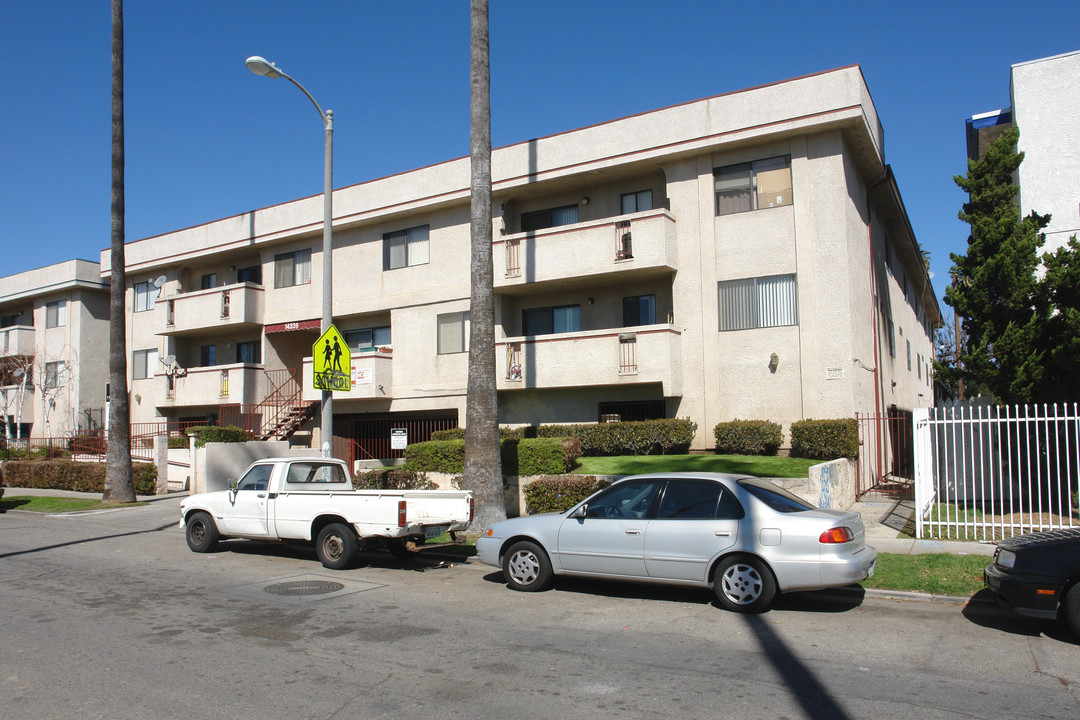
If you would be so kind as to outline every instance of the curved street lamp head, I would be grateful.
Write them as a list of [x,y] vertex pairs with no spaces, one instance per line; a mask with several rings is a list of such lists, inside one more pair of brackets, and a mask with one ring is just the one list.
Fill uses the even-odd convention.
[[256,75],[263,76],[273,79],[279,78],[286,75],[273,64],[260,56],[251,56],[245,62],[246,66]]

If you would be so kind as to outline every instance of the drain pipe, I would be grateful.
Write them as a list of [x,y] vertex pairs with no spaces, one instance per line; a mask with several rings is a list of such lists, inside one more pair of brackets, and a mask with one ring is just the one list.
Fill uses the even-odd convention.
[[881,425],[881,409],[882,405],[881,390],[878,320],[878,307],[875,301],[877,296],[874,257],[873,213],[871,201],[871,193],[877,186],[889,182],[892,175],[890,166],[886,165],[882,176],[868,185],[866,195],[870,283],[873,349],[874,357],[874,365],[873,372],[874,376],[875,424],[875,441],[878,446],[875,452],[877,467],[877,479],[882,476],[882,461],[880,449],[882,436]]

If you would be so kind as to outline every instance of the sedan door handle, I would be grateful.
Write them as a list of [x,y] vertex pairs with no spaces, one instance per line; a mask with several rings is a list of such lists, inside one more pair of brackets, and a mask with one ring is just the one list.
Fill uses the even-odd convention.
[[717,531],[713,534],[718,537],[727,537],[731,536],[732,533],[729,531]]
[[639,535],[640,531],[636,529],[628,529],[623,532],[628,535]]

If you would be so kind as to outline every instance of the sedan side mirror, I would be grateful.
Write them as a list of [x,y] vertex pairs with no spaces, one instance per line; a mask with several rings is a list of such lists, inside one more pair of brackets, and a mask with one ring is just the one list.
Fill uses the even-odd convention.
[[582,504],[568,514],[568,518],[575,519],[584,519],[587,514],[587,504]]

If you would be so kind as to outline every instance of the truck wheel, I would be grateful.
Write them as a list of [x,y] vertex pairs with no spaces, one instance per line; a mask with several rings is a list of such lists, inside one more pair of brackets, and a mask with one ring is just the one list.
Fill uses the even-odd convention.
[[549,583],[552,577],[552,571],[549,559],[543,549],[536,544],[528,541],[521,541],[511,546],[504,556],[503,563],[503,575],[509,587],[518,591],[533,592],[543,590]]
[[1063,603],[1063,612],[1074,634],[1080,639],[1080,583],[1077,583],[1069,590]]
[[357,554],[358,546],[358,539],[354,531],[349,526],[339,523],[331,523],[324,527],[318,534],[316,542],[316,549],[317,555],[324,567],[336,570],[346,569],[351,566]]
[[213,551],[217,545],[220,538],[219,533],[213,520],[208,513],[200,511],[192,514],[186,521],[186,538],[188,546],[193,552],[204,553]]
[[718,565],[713,576],[713,589],[718,602],[726,609],[737,612],[750,613],[763,612],[770,607],[776,594],[776,583],[770,570],[761,559],[750,556],[732,556],[727,558]]

